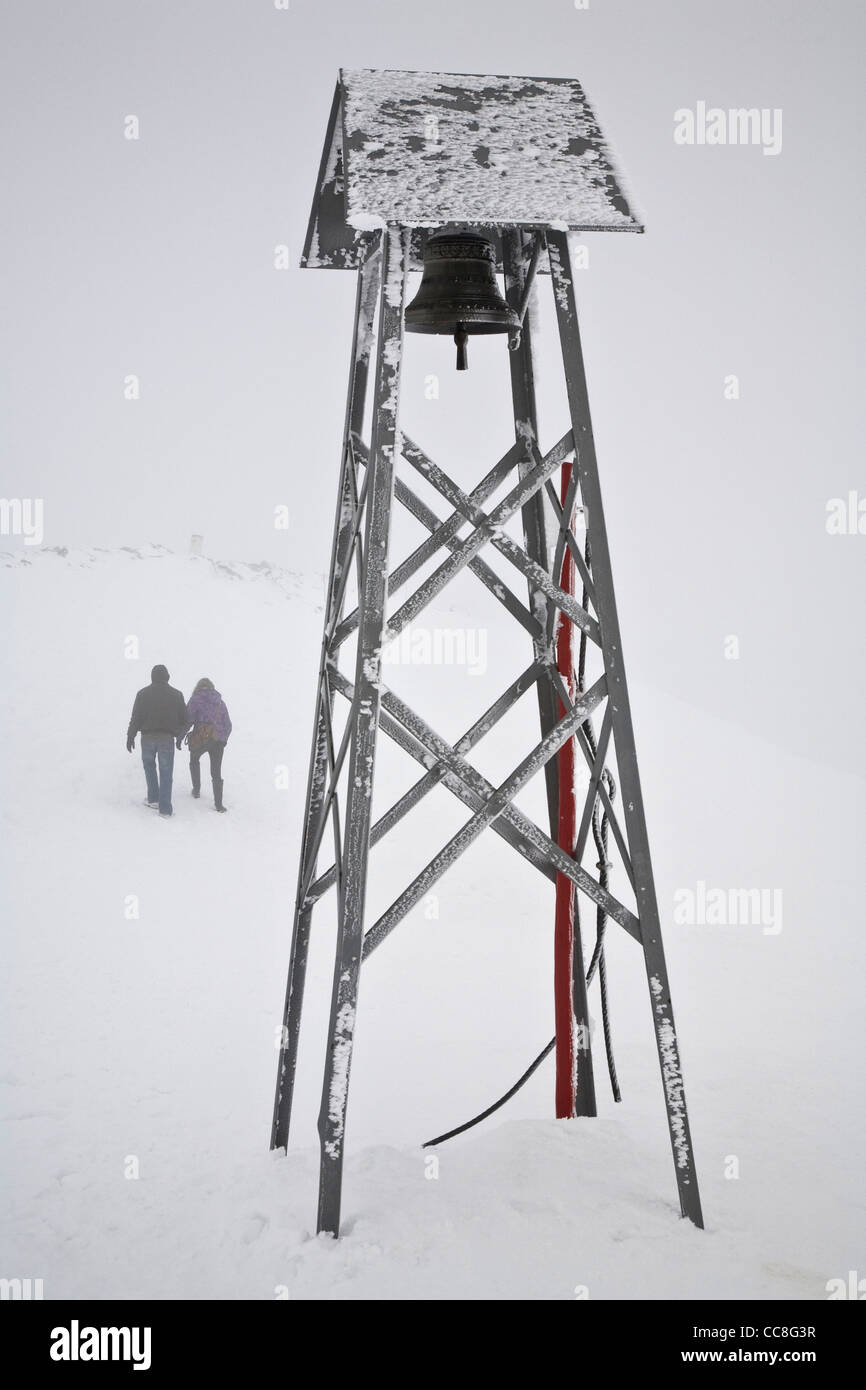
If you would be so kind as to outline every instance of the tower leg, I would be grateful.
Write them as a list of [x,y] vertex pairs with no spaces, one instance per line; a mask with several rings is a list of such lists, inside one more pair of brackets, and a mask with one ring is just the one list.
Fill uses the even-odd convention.
[[[584,972],[579,909],[576,897],[572,892],[573,994],[574,1034],[577,1044],[574,1071],[574,1115],[593,1117],[597,1115],[590,1037],[590,1024]],[[530,318],[525,318],[519,347],[509,354],[516,440],[524,443],[526,455],[520,466],[521,476],[531,468],[538,456],[538,425]],[[528,555],[550,574],[551,557],[547,534],[543,492],[539,491],[522,510],[525,549]],[[527,270],[524,235],[519,229],[503,232],[503,253],[507,302],[516,309],[522,299]],[[551,838],[558,841],[560,821],[559,759],[550,759],[545,768],[546,785]],[[541,731],[544,736],[555,726],[561,715],[553,682],[540,680],[537,685]],[[545,633],[550,627],[547,618],[549,600],[530,584],[530,607],[542,620]],[[535,659],[550,665],[554,658],[545,636],[534,642]],[[553,578],[559,584],[562,575],[554,573]],[[568,891],[564,885],[558,885],[558,892]]]
[[314,870],[327,791],[328,757],[328,733],[334,698],[325,679],[329,637],[338,618],[347,567],[351,559],[356,488],[351,450],[353,437],[359,435],[363,424],[378,286],[381,276],[381,249],[377,240],[371,244],[359,273],[341,469],[329,577],[321,658],[318,675],[313,744],[308,774],[305,821],[285,1001],[279,1047],[279,1059],[270,1148],[287,1147],[289,1132],[313,904],[306,904],[306,888]]
[[[533,466],[539,455],[533,355],[530,320],[527,312],[518,348],[509,352],[515,435],[517,442],[523,444],[525,452],[518,469],[521,477]],[[521,508],[525,548],[528,555],[546,571],[551,569],[543,499],[543,492],[539,491]],[[510,306],[517,309],[521,302],[526,276],[524,234],[518,229],[504,231],[502,237],[506,298]],[[541,731],[544,736],[559,722],[556,694],[551,682],[539,681],[537,686]],[[559,817],[558,776],[557,759],[551,759],[545,769],[546,785],[551,838],[556,839]],[[548,599],[530,585],[530,607],[547,628]],[[545,637],[534,642],[536,660],[547,662],[551,660]],[[558,584],[561,576],[555,574],[554,578]]]
[[587,521],[598,624],[600,628],[623,805],[657,1045],[682,1214],[702,1228],[703,1221],[656,897],[615,599],[610,558],[604,518],[577,313],[574,278],[566,232],[548,232],[551,269],[581,490],[588,514]]
[[387,591],[387,562],[396,457],[399,451],[398,412],[407,262],[407,234],[393,227],[384,234],[380,324],[377,357],[373,425],[368,468],[364,542],[359,581],[359,620],[354,692],[349,717],[351,735],[341,881],[338,892],[338,932],[329,1029],[329,1040],[318,1125],[321,1149],[317,1232],[339,1233],[345,1124],[355,1027],[362,946],[373,784],[381,695],[379,683]]

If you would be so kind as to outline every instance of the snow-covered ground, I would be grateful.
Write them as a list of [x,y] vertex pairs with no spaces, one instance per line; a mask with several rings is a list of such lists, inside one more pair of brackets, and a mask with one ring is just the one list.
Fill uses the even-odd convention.
[[[0,687],[4,928],[2,1105],[5,1188],[0,1275],[44,1279],[45,1296],[227,1298],[824,1298],[827,1279],[866,1273],[862,1019],[866,943],[862,906],[863,782],[774,747],[637,683],[632,685],[639,747],[707,1231],[680,1221],[641,959],[633,941],[609,928],[613,1025],[624,1104],[613,1105],[598,1056],[599,1120],[552,1121],[552,1062],[486,1125],[438,1150],[438,1171],[420,1142],[477,1112],[509,1086],[552,1034],[552,890],[489,831],[439,885],[434,912],[420,907],[365,966],[350,1100],[342,1240],[315,1237],[316,1128],[333,940],[326,914],[312,949],[293,1137],[288,1157],[267,1152],[321,618],[321,580],[150,549],[124,552],[17,551],[0,569],[5,674]],[[131,698],[159,660],[186,695],[201,674],[222,688],[236,726],[225,759],[226,817],[189,797],[183,757],[176,762],[175,818],[167,823],[144,809],[140,759],[123,748]],[[374,870],[371,897],[382,896],[389,869],[403,883],[467,815],[442,789],[427,800]],[[708,887],[781,889],[782,912],[762,924],[680,925],[675,893]],[[394,752],[383,753],[376,788],[380,810],[415,776]],[[454,671],[414,671],[404,677],[437,692]],[[480,710],[482,681],[465,674],[464,689]],[[815,710],[816,730],[833,716],[825,700]],[[803,755],[820,746],[818,734],[804,729]]]

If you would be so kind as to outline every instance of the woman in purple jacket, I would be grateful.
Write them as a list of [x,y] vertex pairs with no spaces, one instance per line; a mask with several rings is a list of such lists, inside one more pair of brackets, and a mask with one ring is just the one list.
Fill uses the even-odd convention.
[[226,810],[223,801],[222,756],[233,726],[227,708],[221,696],[210,679],[202,678],[197,683],[187,707],[188,729],[186,740],[190,751],[190,770],[192,782],[192,796],[197,799],[200,795],[201,783],[200,760],[206,752],[209,756],[215,808],[219,813]]

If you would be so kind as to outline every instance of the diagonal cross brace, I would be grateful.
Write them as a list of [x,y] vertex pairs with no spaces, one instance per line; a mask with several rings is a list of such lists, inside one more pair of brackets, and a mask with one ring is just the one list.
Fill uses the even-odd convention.
[[451,555],[390,618],[383,636],[385,642],[393,640],[432,600],[456,575],[472,561],[480,550],[514,514],[529,502],[572,450],[572,436],[569,432],[550,452],[533,465],[480,526],[454,549]]
[[[611,796],[602,777],[596,785],[596,793],[601,803],[620,854],[622,863],[632,889],[636,891],[633,867],[627,843],[612,803]],[[585,758],[590,768],[594,770],[595,764],[591,746],[581,729],[577,737]]]
[[[481,557],[477,557],[467,566],[493,595],[534,639],[541,633],[539,622],[492,568]],[[395,495],[418,520],[432,531],[440,525],[438,517],[401,478],[397,478],[395,486]],[[453,553],[462,542],[457,537],[447,540],[446,544]]]
[[[582,860],[584,850],[599,789],[601,785],[612,727],[612,711],[608,702],[597,743],[595,757],[590,759],[589,764],[590,771],[589,782],[581,820],[576,837],[574,851],[576,858]],[[584,755],[588,751],[584,746]]]
[[322,671],[322,714],[324,719],[328,754],[328,770],[330,774],[316,823],[311,829],[306,869],[300,890],[300,900],[306,901],[310,884],[315,874],[319,850],[325,834],[329,813],[331,813],[335,831],[336,845],[335,852],[339,858],[339,812],[337,795],[342,768],[348,751],[351,732],[351,723],[347,722],[339,749],[335,749],[333,741],[333,723],[331,713],[332,697],[329,686],[327,668]]
[[[533,588],[542,592],[599,646],[600,635],[597,623],[575,599],[554,582],[541,565],[531,559],[517,542],[505,532],[495,532],[491,538],[491,544],[525,576]],[[488,520],[487,516],[420,447],[404,435],[402,454],[405,459],[440,492],[451,505],[459,509],[475,527],[482,527]]]
[[[569,877],[597,906],[601,907],[635,939],[640,939],[638,918],[594,880],[576,859],[572,857],[514,805],[508,804],[500,816],[491,822],[491,829],[502,834],[502,822],[518,831],[524,842],[519,847],[521,853],[535,862],[540,853],[544,867],[552,865]],[[455,773],[465,787],[480,797],[482,804],[487,804],[497,789],[401,700],[388,690],[383,697],[383,704],[433,755],[445,762],[446,766]],[[593,687],[586,697],[595,709],[597,688]],[[604,681],[603,676],[597,684],[600,688]]]
[[[531,838],[503,816],[493,823],[492,829],[515,848],[524,858],[543,874],[553,880],[554,875],[545,850],[532,842]],[[394,717],[385,712],[380,716],[380,728],[399,746],[424,767],[429,768],[433,758],[427,746]],[[463,775],[455,770],[451,772],[443,761],[441,772],[441,783],[474,812],[485,804],[486,797],[471,789]],[[352,686],[344,676],[340,675],[333,678],[333,687],[351,699]],[[439,773],[440,769],[438,765],[430,773]],[[333,865],[328,875],[335,873]]]
[[[601,774],[604,769],[598,762],[598,748],[594,751],[592,742],[582,726],[576,733],[576,739],[590,771],[590,787],[587,794],[584,816],[590,816],[596,799],[600,799],[620,853],[623,865],[632,888],[635,888],[634,874],[629,851],[608,791]],[[565,710],[570,710],[572,702],[561,676],[555,668],[547,667],[544,673],[554,687]],[[613,711],[609,703],[601,733],[610,735]],[[576,842],[575,857],[581,860],[585,841],[579,837]]]
[[[456,751],[464,754],[477,744],[524,693],[531,688],[541,675],[541,667],[534,662],[475,722],[459,740],[455,746]],[[373,847],[393,828],[437,785],[445,778],[447,771],[445,764],[440,762],[406,792],[372,827],[370,843]],[[429,751],[392,720],[383,720],[382,726],[400,746],[424,766],[429,764]],[[306,899],[308,903],[313,903],[336,882],[336,865],[334,864],[311,885]],[[556,877],[553,869],[546,862],[541,860],[535,865],[552,880]],[[351,699],[351,687],[347,681],[344,692]],[[456,793],[460,797],[463,789],[459,783]],[[454,779],[448,778],[449,787]]]
[[[364,955],[368,955],[394,928],[432,885],[486,828],[504,814],[513,825],[516,815],[521,826],[538,843],[543,843],[549,859],[597,902],[600,888],[585,871],[510,804],[524,784],[538,772],[601,702],[606,692],[606,679],[602,677],[595,684],[523,760],[499,788],[489,787],[485,803],[429,863],[365,935]],[[606,911],[639,940],[640,932],[638,920],[606,893]],[[444,760],[453,761],[454,770],[464,779],[481,777],[439,739],[437,752]],[[416,721],[417,717],[389,692],[382,696],[384,706],[398,718]]]
[[[398,478],[395,484],[395,496],[432,534],[394,570],[389,582],[389,597],[395,593],[444,545],[453,551],[460,543],[457,534],[466,521],[462,513],[456,511],[443,522]],[[516,467],[523,453],[515,444],[469,494],[474,503],[484,502]],[[330,650],[334,651],[348,638],[358,625],[358,612],[357,608],[340,623],[334,634]],[[367,464],[367,449],[359,439],[354,442],[355,451],[362,463]],[[526,617],[537,628],[536,620],[519,605],[520,612],[512,614],[526,626]],[[505,587],[492,570],[488,572],[496,579],[496,587],[487,585],[502,602],[502,595],[497,591]],[[470,563],[470,569],[479,574],[489,568],[480,560]]]
[[[442,784],[474,811],[483,809],[497,789],[390,690],[382,694],[382,707],[391,713],[381,716],[380,726],[395,742],[424,766],[429,766],[431,755],[439,760],[431,775],[443,769]],[[615,920],[635,939],[639,940],[639,925],[637,917],[597,882],[576,859],[571,857],[513,805],[509,805],[491,823],[491,828],[548,878],[555,880],[555,870],[565,873],[586,896]],[[342,673],[332,669],[329,675],[333,688],[351,700],[354,687]],[[334,866],[328,872],[329,884],[319,880],[311,889],[311,901],[333,882]],[[375,947],[365,948],[365,955]]]
[[[550,480],[545,483],[545,490],[559,524],[561,539],[558,543],[558,560],[561,568],[563,550],[566,544],[575,563],[583,587],[590,602],[595,606],[594,585],[584,557],[574,535],[571,522],[565,523],[566,514],[570,519],[575,506],[575,498],[579,489],[578,473],[575,468],[569,488],[570,507],[563,507]],[[585,514],[586,510],[582,505],[579,509]],[[557,573],[556,564],[552,573]]]
[[354,455],[350,444],[348,451],[353,470],[347,474],[352,495],[353,509],[351,513],[351,524],[349,529],[348,546],[349,555],[341,569],[335,576],[336,589],[332,597],[332,613],[328,616],[325,633],[325,641],[329,650],[333,639],[333,632],[339,620],[342,609],[349,577],[352,572],[351,555],[362,556],[362,546],[360,530],[363,521],[369,477],[365,474],[364,481],[359,491],[354,470]]

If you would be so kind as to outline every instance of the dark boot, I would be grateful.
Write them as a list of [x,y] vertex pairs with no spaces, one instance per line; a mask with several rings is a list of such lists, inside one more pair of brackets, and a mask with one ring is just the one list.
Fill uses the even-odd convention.
[[213,785],[214,801],[215,809],[219,812],[225,812],[226,809],[223,803],[223,780],[220,778],[213,778]]
[[200,795],[200,761],[190,758],[190,770],[192,785],[192,794],[193,798],[198,799]]

